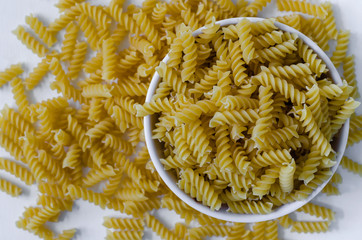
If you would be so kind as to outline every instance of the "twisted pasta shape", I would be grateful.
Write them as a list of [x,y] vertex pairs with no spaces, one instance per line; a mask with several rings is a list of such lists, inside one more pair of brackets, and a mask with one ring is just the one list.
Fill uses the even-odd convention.
[[308,35],[319,45],[321,49],[325,51],[329,51],[329,47],[328,42],[329,41],[328,34],[321,19],[314,18],[308,20],[307,25],[308,28],[305,30],[307,35]]
[[112,120],[113,118],[116,124],[122,132],[126,132],[125,131],[129,126],[130,125],[135,126],[142,129],[143,127],[143,125],[142,118],[132,115],[126,111],[122,110],[120,107],[116,106],[114,106],[113,109],[113,113],[111,116]]
[[26,22],[30,27],[39,37],[48,47],[50,47],[57,41],[56,37],[54,33],[47,30],[47,29],[40,20],[32,15],[28,16],[26,16],[25,19]]
[[52,178],[60,184],[66,187],[69,183],[69,177],[67,173],[60,165],[60,164],[53,159],[49,153],[48,153],[44,150],[39,150],[38,153],[38,161],[44,166],[46,171],[50,174]]
[[183,53],[184,53],[182,66],[181,77],[182,82],[190,81],[188,82],[194,82],[194,73],[196,68],[197,62],[197,46],[195,43],[195,39],[192,35],[191,29],[185,27],[184,31],[182,32],[180,36],[180,40],[182,41]]
[[298,53],[300,57],[302,57],[304,61],[310,65],[310,69],[315,73],[316,73],[318,77],[320,77],[322,73],[326,72],[327,71],[327,67],[326,66],[321,59],[319,59],[317,55],[313,50],[309,48],[309,46],[304,43],[303,42],[302,40],[298,39],[297,42]]
[[288,150],[284,149],[282,150],[273,150],[261,153],[262,154],[258,154],[251,160],[252,162],[252,164],[254,164],[259,167],[265,167],[271,165],[281,165],[281,164],[290,162],[292,158]]
[[228,61],[222,60],[217,60],[215,65],[214,65],[209,69],[207,73],[200,81],[200,82],[195,84],[195,88],[194,89],[190,89],[189,92],[194,94],[197,95],[201,95],[209,91],[213,88],[213,86],[217,85],[218,81],[218,75],[219,71],[225,72],[229,70],[230,68],[230,64]]
[[86,131],[83,128],[78,122],[75,118],[70,115],[68,115],[68,126],[67,128],[70,133],[74,136],[76,140],[79,144],[83,151],[86,151],[86,149],[90,148],[90,141],[87,135],[85,135]]
[[345,156],[344,156],[341,161],[341,166],[349,171],[350,171],[354,173],[359,174],[361,177],[362,175],[362,165]]
[[350,55],[350,56],[345,57],[343,61],[343,74],[349,86],[350,86],[353,88],[351,93],[351,97],[352,97],[355,99],[360,97],[360,93],[359,95],[357,84],[355,72],[355,57],[354,55]]
[[46,206],[43,208],[32,217],[27,225],[27,229],[32,230],[33,230],[43,225],[44,224],[51,218],[60,213],[60,209],[57,209],[59,208],[48,206]]
[[79,10],[77,6],[74,6],[69,9],[68,9],[58,18],[51,22],[48,27],[48,31],[56,33],[60,31],[64,28],[72,21],[80,14]]
[[320,221],[318,222],[296,222],[292,223],[292,227],[291,231],[300,233],[302,232],[306,233],[310,232],[312,233],[317,232],[317,233],[321,232],[325,232],[328,230],[330,223],[329,221]]
[[162,198],[162,205],[160,206],[167,208],[167,209],[175,211],[181,218],[185,219],[186,223],[190,223],[194,218],[193,209],[186,204],[177,197],[173,195],[169,194]]
[[28,105],[29,107],[29,102],[26,95],[25,88],[21,79],[19,78],[14,78],[11,82],[10,84],[12,88],[12,92],[16,103],[19,108],[20,113],[24,115],[25,118],[29,118],[29,112]]
[[268,48],[260,49],[255,52],[255,55],[259,56],[259,58],[260,62],[264,63],[267,61],[271,62],[276,61],[277,61],[282,58],[285,58],[287,54],[290,54],[297,50],[297,48],[295,45],[295,40],[292,40],[292,39]]
[[264,72],[261,72],[261,73],[253,77],[253,81],[255,80],[265,87],[270,86],[272,87],[275,92],[278,92],[282,94],[285,98],[290,99],[292,103],[297,105],[300,106],[304,103],[306,98],[305,94],[294,87],[294,85],[290,84],[285,80],[273,76],[272,74]]
[[109,29],[111,23],[111,19],[101,6],[94,6],[89,3],[80,3],[82,4],[77,4],[77,6],[82,15],[83,13],[93,19],[100,28],[105,29]]
[[259,115],[255,109],[249,109],[245,110],[241,109],[242,110],[233,110],[220,112],[216,112],[212,119],[211,118],[209,127],[216,127],[220,125],[227,124],[229,125],[234,124],[240,124],[255,123],[260,116]]
[[262,145],[261,142],[265,135],[270,131],[272,123],[271,121],[272,117],[271,112],[272,114],[273,108],[273,104],[272,95],[273,95],[271,86],[265,87],[261,86],[259,89],[259,114],[260,118],[257,119],[254,127],[252,133],[252,139],[258,143],[258,145]]
[[178,93],[183,94],[187,93],[186,92],[186,87],[187,87],[186,83],[182,82],[178,76],[175,70],[167,66],[165,63],[161,62],[159,66],[155,68],[158,73],[168,85]]
[[188,168],[183,171],[181,178],[178,182],[178,186],[187,193],[191,195],[191,197],[196,198],[197,201],[202,201],[204,205],[210,206],[211,209],[215,209],[218,210],[221,206],[221,201],[216,193],[213,187],[210,183],[205,181],[200,175],[194,172],[191,168]]
[[334,65],[338,68],[343,61],[345,59],[348,48],[350,36],[350,32],[348,31],[340,30],[338,34],[337,43],[337,45],[335,50],[333,53],[331,58],[330,58]]
[[298,14],[290,14],[292,15],[280,16],[276,18],[277,21],[287,25],[294,28],[299,31],[301,31],[301,22],[302,20],[300,15]]
[[239,39],[239,41],[243,56],[243,60],[248,64],[249,64],[251,60],[255,58],[256,55],[255,52],[254,44],[252,40],[251,29],[251,24],[249,20],[243,19],[236,26],[236,27]]
[[340,193],[337,187],[335,186],[330,182],[322,189],[323,194],[324,193],[326,193],[327,196],[334,195],[339,195]]
[[141,240],[144,234],[143,231],[113,231],[113,232],[107,229],[107,233],[106,238],[108,240],[128,239]]
[[161,236],[161,238],[165,239],[176,240],[177,238],[177,237],[174,232],[173,232],[165,227],[160,221],[153,216],[149,214],[146,214],[146,226],[152,229],[157,235]]
[[154,25],[146,14],[145,14],[142,10],[137,13],[135,13],[133,14],[133,18],[140,29],[145,35],[148,41],[149,41],[157,48],[155,49],[159,49],[161,48],[160,41],[159,33],[157,29],[156,29]]
[[68,70],[67,76],[71,79],[76,79],[78,76],[82,68],[83,63],[85,59],[87,52],[87,43],[82,41],[76,44],[73,53],[72,51],[72,56]]
[[80,29],[84,34],[84,35],[87,39],[88,44],[89,42],[90,47],[93,51],[97,51],[99,47],[98,45],[99,41],[99,36],[98,36],[96,28],[93,23],[87,15],[83,14],[81,14],[78,20]]
[[144,201],[148,200],[148,197],[145,196],[145,191],[142,189],[126,188],[122,188],[115,194],[118,200],[119,199],[125,201]]
[[85,0],[59,0],[57,4],[54,5],[61,11],[65,11],[70,8],[77,4],[78,3],[80,3],[84,1]]
[[277,220],[273,220],[271,221],[267,221],[266,223],[265,234],[265,238],[268,239],[273,240],[277,240],[278,238],[278,229]]
[[142,176],[141,170],[132,162],[125,158],[125,156],[121,154],[119,154],[115,160],[119,167],[121,167],[127,174],[131,179],[137,183],[140,183]]
[[74,169],[76,168],[80,161],[81,152],[82,150],[78,144],[72,144],[69,148],[63,161],[63,168],[67,167],[70,168]]
[[361,103],[356,101],[352,98],[351,98],[344,103],[334,116],[331,122],[332,136],[338,131],[348,118],[353,114],[355,110],[360,104]]
[[272,66],[267,68],[262,66],[261,69],[266,72],[270,73],[277,77],[286,79],[290,79],[303,77],[312,74],[312,71],[311,71],[308,63],[297,63],[299,64],[295,64],[283,66]]
[[280,172],[280,167],[273,167],[275,168],[270,168],[265,171],[265,175],[264,173],[260,178],[260,180],[256,181],[255,185],[252,190],[253,194],[254,195],[259,196],[260,199],[261,197],[267,194],[268,194],[270,188],[272,184],[274,184],[277,178],[279,178]]
[[1,72],[0,73],[0,87],[1,87],[6,84],[6,83],[10,81],[17,76],[23,73],[23,68],[22,70],[21,64],[13,64],[8,68]]
[[74,200],[78,198],[82,198],[84,200],[96,204],[94,205],[99,205],[103,210],[109,202],[110,200],[105,196],[101,193],[97,193],[91,190],[86,189],[82,187],[70,184],[67,188],[69,194],[72,199]]
[[70,229],[66,230],[63,230],[62,233],[61,232],[58,236],[58,240],[71,240],[74,236],[76,232],[76,229]]
[[242,109],[247,109],[251,108],[254,109],[258,108],[259,104],[258,100],[249,98],[241,95],[237,95],[231,96],[233,95],[227,95],[221,99],[222,107],[227,110]]
[[235,16],[236,14],[236,10],[237,10],[234,4],[231,0],[216,0],[216,4],[220,7],[221,10],[231,16]]
[[296,170],[296,165],[294,160],[292,160],[292,162],[287,165],[283,166],[280,168],[279,177],[279,181],[280,187],[283,193],[284,192],[289,193],[293,190],[294,186],[294,174]]
[[251,23],[251,34],[255,36],[256,35],[266,34],[267,33],[277,29],[277,28],[274,23],[276,21],[273,19],[266,19],[264,20]]
[[114,126],[113,122],[111,118],[106,118],[95,125],[86,132],[86,135],[88,135],[92,142],[93,141],[100,138],[101,138],[106,134],[111,131],[114,127]]
[[113,167],[109,165],[104,165],[106,166],[103,166],[98,169],[91,169],[86,176],[82,180],[85,187],[89,187],[93,186],[98,183],[108,178],[116,175],[116,172],[115,172]]
[[112,92],[113,87],[108,86],[110,85],[98,84],[92,84],[85,86],[82,90],[82,96],[86,98],[101,97],[108,98],[112,97],[111,90]]
[[48,58],[44,58],[35,68],[33,68],[32,72],[30,72],[28,77],[24,79],[24,83],[28,91],[34,88],[43,78],[47,73],[49,71],[49,67]]
[[322,3],[322,7],[327,11],[327,15],[325,19],[323,21],[329,38],[336,40],[338,36],[338,32],[334,16],[333,17],[333,13],[332,4],[329,2],[324,2],[326,3]]
[[330,221],[334,220],[335,218],[335,214],[331,209],[321,206],[311,203],[307,203],[307,204],[297,210],[299,212],[303,212],[313,216],[320,217],[321,217]]
[[28,169],[17,163],[9,160],[8,159],[0,158],[0,169],[4,170],[12,174],[21,180],[28,185],[32,185],[33,184],[35,180],[34,178]]
[[254,238],[253,236],[253,240],[255,239],[256,240],[263,239],[266,233],[267,222],[258,222],[253,225],[253,233],[252,231]]
[[212,150],[209,144],[208,136],[207,135],[204,128],[201,124],[202,124],[201,121],[196,121],[192,123],[191,122],[189,126],[188,124],[188,128],[186,131],[186,125],[181,126],[184,134],[185,132],[187,137],[186,139],[188,144],[190,148],[193,152],[194,156],[198,156],[197,160],[201,167],[205,162],[205,161],[210,160],[207,156],[207,155],[211,153]]
[[269,202],[265,203],[264,203],[260,201],[228,201],[227,203],[229,207],[229,211],[240,213],[255,214],[262,214],[271,213],[273,204]]
[[143,105],[137,104],[134,106],[137,112],[137,115],[135,116],[141,117],[164,111],[170,111],[175,108],[173,101],[168,98],[162,98],[164,99],[157,98],[159,99],[151,100],[151,102],[148,102]]
[[116,71],[117,61],[118,59],[116,54],[117,48],[117,47],[112,40],[113,39],[107,39],[103,41],[102,46],[103,59],[102,68],[102,78],[108,82],[116,78]]
[[231,62],[231,66],[234,82],[237,86],[241,85],[247,77],[248,76],[246,73],[246,69],[243,65],[246,63],[242,60],[242,52],[240,46],[240,42],[238,41],[234,43],[233,41],[229,42],[229,50]]
[[143,230],[144,226],[144,221],[143,223],[142,219],[128,218],[120,218],[104,217],[103,226],[107,227],[108,228],[118,229],[127,230]]
[[210,100],[200,100],[194,104],[190,104],[186,107],[181,110],[183,111],[175,113],[175,118],[179,121],[187,123],[190,123],[194,121],[199,118],[202,114],[210,114],[216,111],[216,107],[214,102]]
[[0,177],[0,191],[2,191],[14,197],[15,197],[19,196],[22,192],[22,189],[14,184],[4,179],[1,179]]
[[329,142],[318,127],[316,122],[313,117],[310,108],[305,106],[303,109],[300,109],[296,111],[297,116],[298,114],[298,119],[302,122],[302,126],[305,127],[305,132],[309,132],[309,138],[313,139],[312,140],[312,144],[316,144],[318,149],[320,150],[322,155],[327,156],[328,156],[332,149],[330,144]]
[[183,21],[186,26],[190,27],[191,31],[194,31],[198,29],[199,27],[199,23],[197,18],[196,17],[195,13],[192,12],[190,7],[186,10],[181,10],[181,17]]
[[44,57],[48,50],[45,46],[33,37],[30,33],[26,32],[25,28],[21,26],[18,26],[13,32],[20,41],[29,49],[35,54],[39,56],[40,57]]
[[283,35],[284,35],[282,31],[272,31],[272,32],[257,36],[252,39],[254,41],[255,47],[256,48],[258,49],[267,48],[276,44],[281,44],[283,41]]
[[299,12],[314,16],[323,19],[327,16],[327,11],[323,8],[325,7],[321,6],[300,0],[278,0],[277,3],[278,10],[283,11],[290,11]]
[[47,195],[55,197],[64,199],[68,199],[70,197],[66,196],[66,194],[65,192],[60,185],[48,183],[43,182],[39,184],[38,187],[39,192],[44,193],[42,194],[47,194]]
[[318,86],[317,85],[313,85],[313,87],[309,89],[306,93],[306,103],[308,104],[314,118],[317,123],[318,127],[320,127],[322,123],[322,114],[320,101],[320,90]]
[[229,143],[230,139],[228,135],[229,135],[228,126],[226,125],[222,125],[224,126],[218,126],[216,129],[215,135],[216,149],[216,154],[215,163],[216,163],[218,167],[220,167],[221,171],[230,171],[234,169],[233,163],[233,159],[231,157],[232,153],[230,150],[231,147]]
[[137,217],[137,216],[141,217],[145,215],[145,213],[154,209],[159,209],[161,204],[160,200],[156,198],[152,199],[147,200],[149,201],[144,201],[138,202],[128,201],[124,202],[125,212],[126,213]]
[[279,129],[273,130],[269,132],[265,136],[265,143],[266,143],[270,146],[274,146],[278,145],[282,146],[285,144],[288,146],[289,143],[295,143],[291,140],[294,139],[298,140],[299,136],[298,132],[297,131],[298,125],[291,125]]
[[23,152],[22,148],[7,136],[5,134],[1,133],[0,134],[0,146],[4,148],[7,152],[9,152],[11,156],[12,156],[17,160],[21,161],[25,161],[23,156]]
[[271,0],[255,0],[248,5],[245,10],[250,13],[251,16],[257,16],[258,12],[260,12],[267,4],[271,2]]
[[307,184],[315,177],[314,175],[318,170],[317,168],[320,164],[322,160],[322,157],[320,152],[316,147],[312,147],[310,152],[307,157],[307,160],[306,160],[301,173],[298,178],[299,180],[303,180],[305,184]]

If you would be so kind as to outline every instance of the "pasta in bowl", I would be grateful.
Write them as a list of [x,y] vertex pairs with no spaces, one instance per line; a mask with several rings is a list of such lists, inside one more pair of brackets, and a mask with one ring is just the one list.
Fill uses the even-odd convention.
[[138,116],[144,116],[145,139],[153,164],[167,186],[184,202],[200,212],[219,219],[237,222],[256,222],[274,219],[294,211],[308,202],[322,190],[336,170],[344,152],[348,136],[349,118],[359,103],[350,98],[351,88],[341,78],[330,60],[317,44],[298,31],[271,19],[249,18],[233,18],[211,23],[193,32],[185,26],[181,26],[171,45],[170,51],[157,68],[148,91],[145,104],[136,106]]

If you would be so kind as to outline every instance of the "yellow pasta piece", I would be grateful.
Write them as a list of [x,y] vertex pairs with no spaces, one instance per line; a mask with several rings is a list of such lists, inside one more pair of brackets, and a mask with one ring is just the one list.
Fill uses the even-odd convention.
[[17,37],[25,46],[31,50],[40,57],[44,57],[48,50],[45,46],[33,37],[30,33],[26,32],[25,28],[21,26],[18,26],[13,32]]

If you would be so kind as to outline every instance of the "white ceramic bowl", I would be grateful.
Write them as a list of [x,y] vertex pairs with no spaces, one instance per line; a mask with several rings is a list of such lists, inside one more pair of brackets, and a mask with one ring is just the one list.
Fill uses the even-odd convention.
[[[192,198],[177,186],[175,176],[166,171],[160,160],[162,157],[162,147],[158,140],[152,139],[152,131],[157,120],[155,115],[149,115],[144,118],[144,128],[147,147],[152,161],[157,171],[167,186],[181,199],[187,204],[193,208],[203,213],[212,217],[228,221],[239,222],[254,222],[265,221],[277,218],[290,213],[301,207],[313,199],[323,188],[329,182],[330,178],[313,191],[313,193],[307,198],[301,201],[297,201],[286,204],[279,207],[267,214],[243,214],[227,212],[225,207],[223,207],[217,211],[213,210]],[[295,29],[283,24],[276,22],[275,25],[280,29],[291,33],[295,33],[323,60],[329,70],[329,73],[335,84],[341,85],[342,82],[338,72],[331,61],[321,48],[313,41]],[[333,142],[332,147],[337,153],[336,159],[337,163],[331,170],[334,173],[338,167],[345,150],[348,137],[349,125],[349,120],[347,120]],[[150,102],[150,101],[156,90],[160,81],[160,77],[157,72],[154,75],[150,84],[146,98],[146,102]],[[216,23],[222,26],[237,24],[243,17],[221,20]],[[264,18],[246,18],[252,22],[260,21]],[[199,35],[204,27],[193,32],[194,37],[195,36]],[[166,64],[169,58],[168,54],[163,60]]]

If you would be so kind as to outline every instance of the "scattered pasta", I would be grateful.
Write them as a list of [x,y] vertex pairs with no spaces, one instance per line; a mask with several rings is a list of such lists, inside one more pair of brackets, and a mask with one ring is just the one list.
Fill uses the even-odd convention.
[[[330,209],[310,203],[297,210],[324,220],[316,222],[301,222],[288,215],[275,220],[253,224],[233,223],[213,218],[197,212],[183,202],[168,189],[156,172],[144,143],[143,124],[142,117],[149,114],[160,114],[153,135],[163,143],[165,157],[160,161],[179,178],[178,185],[199,201],[217,210],[224,204],[234,213],[265,214],[286,203],[305,198],[319,185],[331,176],[329,170],[335,163],[335,155],[329,143],[344,121],[352,115],[349,146],[362,140],[361,116],[352,114],[359,103],[352,99],[359,96],[356,82],[354,56],[347,52],[350,32],[337,29],[331,3],[315,4],[300,0],[277,0],[278,10],[294,12],[276,20],[303,32],[325,50],[329,48],[329,40],[336,40],[337,46],[331,59],[336,66],[343,65],[343,75],[346,80],[341,87],[333,84],[324,63],[311,48],[293,34],[281,31],[274,25],[275,18],[253,23],[245,19],[234,25],[220,27],[215,21],[233,17],[255,17],[272,1],[268,0],[238,0],[236,5],[230,0],[172,1],[145,0],[141,6],[123,6],[124,0],[112,0],[108,6],[95,5],[82,0],[59,0],[56,5],[61,15],[48,25],[31,15],[25,18],[26,26],[19,26],[13,32],[20,41],[42,60],[34,68],[25,74],[21,64],[14,64],[0,71],[0,88],[9,82],[16,104],[15,109],[5,106],[0,115],[0,146],[10,153],[13,159],[0,158],[0,170],[11,174],[29,186],[36,181],[39,195],[34,207],[27,207],[16,223],[17,227],[44,239],[73,239],[77,229],[66,229],[56,234],[46,222],[57,222],[61,213],[72,210],[74,200],[82,199],[103,208],[112,209],[132,216],[127,218],[105,216],[103,224],[107,229],[106,239],[143,239],[145,226],[164,239],[199,239],[210,236],[225,237],[229,239],[278,239],[278,225],[296,232],[325,232],[336,214]],[[50,72],[54,77],[49,87],[62,95],[36,104],[27,96]],[[184,220],[170,230],[154,212],[162,207],[175,212]],[[22,190],[16,183],[0,176],[0,190],[14,197],[21,196]],[[162,79],[151,103],[145,103],[145,98],[150,82],[156,70]],[[344,156],[341,166],[362,176],[362,165]],[[338,194],[337,186],[342,180],[340,175],[334,175],[324,190],[327,194]],[[123,50],[117,47],[126,38],[131,46]],[[191,32],[206,25],[201,34],[195,38]],[[56,44],[58,37],[65,32],[62,44]],[[167,54],[170,58],[167,63],[160,62]],[[91,187],[101,185],[101,191],[94,191]],[[306,19],[301,13],[311,16]]]

